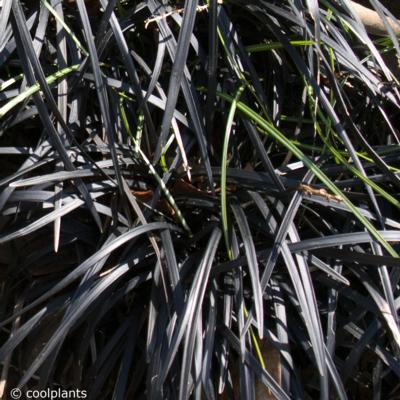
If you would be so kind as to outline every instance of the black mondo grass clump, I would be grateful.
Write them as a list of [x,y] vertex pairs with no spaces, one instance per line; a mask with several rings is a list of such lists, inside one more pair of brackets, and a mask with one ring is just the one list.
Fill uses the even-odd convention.
[[382,19],[386,35],[373,36],[350,0],[210,1],[46,0],[36,1],[2,0],[0,15],[0,338],[0,397],[8,399],[10,390],[85,390],[89,399],[398,399],[400,395],[400,335],[398,310],[400,306],[400,129],[399,43],[395,31],[397,21],[389,2],[362,1]]

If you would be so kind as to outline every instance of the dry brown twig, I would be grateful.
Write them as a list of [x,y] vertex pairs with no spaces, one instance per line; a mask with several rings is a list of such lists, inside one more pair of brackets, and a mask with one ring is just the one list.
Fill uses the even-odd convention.
[[[172,15],[177,14],[183,13],[185,9],[183,8],[179,8],[181,9],[176,9],[158,16],[152,17],[145,20],[145,29],[147,29],[148,25],[152,23],[166,18]],[[202,12],[208,9],[208,5],[198,5],[196,9],[197,12]],[[218,4],[223,4],[223,0],[218,0]]]
[[300,184],[297,189],[308,195],[316,195],[324,198],[329,201],[333,200],[338,202],[342,202],[344,200],[341,196],[330,194],[326,189],[322,188],[315,188],[306,184]]
[[[354,11],[358,16],[365,27],[368,33],[375,35],[383,36],[387,36],[388,33],[383,20],[382,20],[377,12],[363,5],[358,2],[350,0],[350,3]],[[145,29],[152,23],[166,18],[170,16],[175,14],[179,14],[184,12],[184,8],[179,8],[181,9],[176,9],[161,15],[152,17],[145,20]],[[387,21],[393,31],[396,35],[400,35],[400,26],[399,21],[388,18],[387,17]],[[197,7],[197,12],[201,12],[208,9],[208,5],[201,5]],[[218,4],[223,4],[223,0],[218,0]]]
[[[368,33],[375,35],[382,36],[387,36],[388,34],[387,30],[385,26],[384,22],[376,11],[369,8],[359,3],[354,1],[350,1],[352,7],[354,11],[359,17],[361,21],[364,25]],[[396,35],[400,35],[400,25],[398,20],[394,21],[392,18],[387,18],[387,22],[393,31]]]

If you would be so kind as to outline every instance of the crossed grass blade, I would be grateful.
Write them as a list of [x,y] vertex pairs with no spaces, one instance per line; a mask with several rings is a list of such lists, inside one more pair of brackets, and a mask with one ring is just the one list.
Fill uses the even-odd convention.
[[[147,394],[166,398],[216,398],[219,392],[237,389],[250,399],[259,385],[265,384],[277,398],[345,396],[358,386],[357,368],[361,369],[377,394],[390,392],[400,372],[395,342],[399,334],[393,317],[398,307],[398,174],[396,119],[399,88],[382,52],[398,51],[398,42],[388,27],[389,40],[371,40],[346,2],[286,1],[209,2],[205,12],[197,13],[194,4],[186,1],[183,19],[177,11],[179,3],[150,0],[136,6],[126,1],[102,2],[91,8],[89,2],[31,4],[4,0],[0,16],[0,60],[2,77],[1,132],[0,224],[2,229],[0,263],[7,266],[6,279],[1,272],[2,324],[14,323],[11,336],[3,324],[1,355],[8,366],[1,376],[7,383],[15,372],[27,387],[38,377],[41,385],[59,384],[73,368],[73,386],[90,388],[92,397],[129,398]],[[271,379],[268,353],[259,352],[254,326],[272,342],[278,355],[279,380]],[[97,232],[88,212],[89,204],[75,186],[79,179],[101,217],[102,233]],[[75,169],[62,171],[59,152],[72,158]],[[365,108],[380,125],[380,137],[369,129],[370,120]],[[370,3],[381,15],[393,16],[376,0]],[[242,86],[246,89],[236,102],[227,94]],[[364,368],[366,353],[378,366]],[[161,147],[155,130],[164,122]],[[297,190],[300,182],[312,188],[310,194]],[[10,26],[16,10],[20,27]],[[44,341],[43,325],[53,322]],[[71,370],[59,368],[66,356]],[[218,243],[229,232],[228,247]],[[55,247],[46,242],[54,231]],[[33,354],[24,365],[21,355]],[[145,27],[146,19],[156,17],[156,21]],[[172,207],[166,209],[162,193]],[[76,351],[68,351],[78,338]],[[323,187],[332,197],[323,197]]]

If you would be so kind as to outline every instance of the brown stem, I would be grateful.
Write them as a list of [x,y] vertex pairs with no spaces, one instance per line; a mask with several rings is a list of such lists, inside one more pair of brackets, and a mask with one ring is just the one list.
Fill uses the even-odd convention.
[[[387,36],[388,34],[383,21],[377,12],[358,3],[354,1],[350,1],[352,7],[354,11],[359,17],[364,25],[368,33],[375,35],[382,36]],[[396,35],[400,35],[400,29],[399,22],[387,17],[387,21],[392,29]]]

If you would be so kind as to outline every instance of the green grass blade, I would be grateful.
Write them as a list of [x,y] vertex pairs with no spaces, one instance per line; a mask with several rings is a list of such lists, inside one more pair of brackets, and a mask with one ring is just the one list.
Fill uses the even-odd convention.
[[227,158],[228,154],[228,148],[231,130],[235,115],[239,98],[243,92],[245,86],[241,86],[238,90],[235,96],[232,101],[226,124],[224,138],[223,150],[222,154],[221,173],[221,191],[220,195],[221,209],[221,213],[223,229],[224,237],[229,259],[233,259],[233,255],[232,250],[230,244],[228,226],[227,198],[226,187],[227,170],[228,162]]
[[[254,53],[270,51],[272,50],[285,48],[281,42],[271,42],[269,43],[260,43],[246,46],[245,50],[250,53]],[[289,42],[292,46],[296,47],[303,46],[311,46],[315,44],[315,41],[311,40],[293,40]]]
[[185,230],[191,235],[191,230],[184,217],[175,200],[169,190],[160,176],[157,172],[152,164],[145,154],[141,149],[136,140],[130,128],[129,124],[123,104],[123,100],[120,103],[120,111],[122,120],[127,131],[134,145],[134,148],[137,149],[140,156],[143,160],[149,169],[150,174],[155,178],[165,196],[166,196],[167,200],[176,213],[176,216],[182,225]]
[[75,43],[82,53],[87,57],[88,53],[79,40],[69,27],[65,22],[64,20],[60,18],[60,17],[54,8],[45,0],[41,0],[44,5],[54,17],[62,26],[67,33]]
[[[29,87],[26,90],[15,97],[0,108],[0,118],[4,117],[7,113],[17,105],[36,93],[40,90],[40,85],[41,84],[37,83]],[[78,70],[80,63],[72,66],[62,69],[51,75],[46,78],[46,82],[50,85],[57,81],[57,80],[65,77],[73,72]]]
[[[325,173],[283,134],[270,123],[263,118],[256,112],[244,103],[237,101],[237,108],[261,127],[272,137],[294,154],[299,160],[303,162],[306,167],[313,172],[318,179],[335,195],[341,198],[344,204],[351,210],[353,214],[367,230],[375,240],[379,242],[386,250],[390,255],[397,258],[398,254],[393,248],[382,236],[375,228],[358,210],[348,198],[328,177]],[[235,99],[224,93],[218,92],[217,95],[227,101],[233,103]]]

